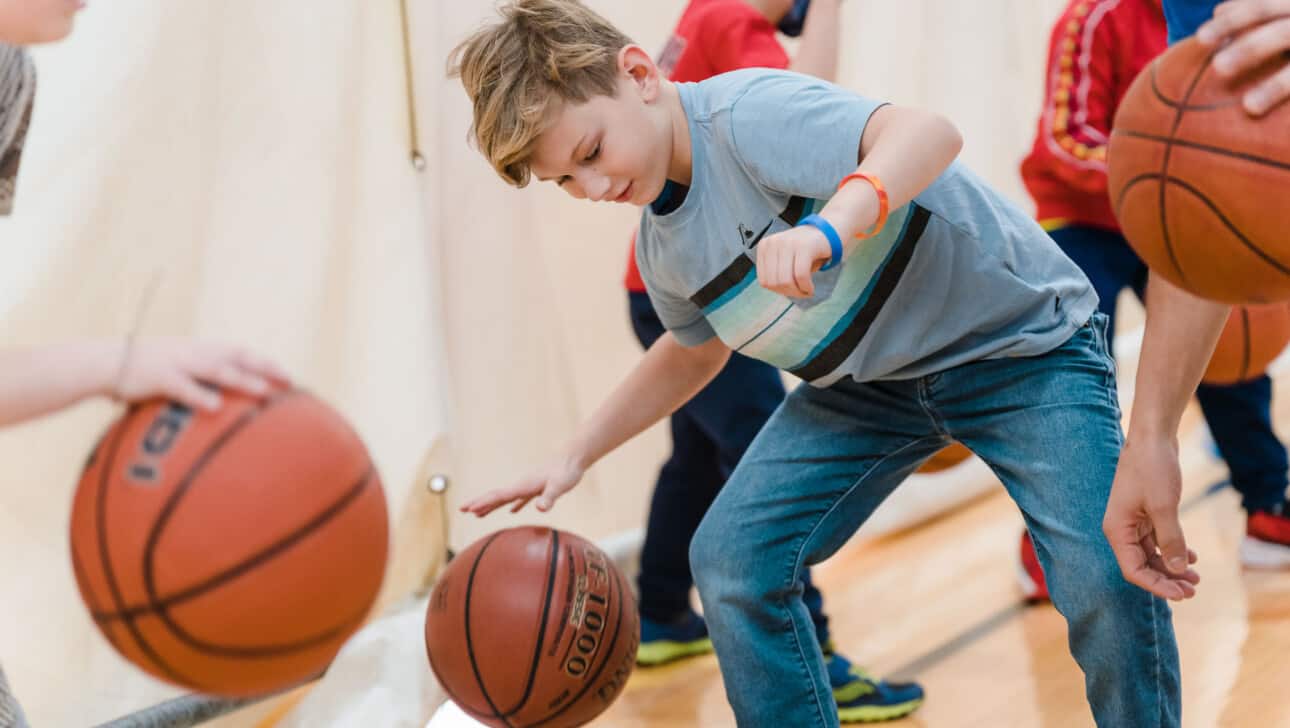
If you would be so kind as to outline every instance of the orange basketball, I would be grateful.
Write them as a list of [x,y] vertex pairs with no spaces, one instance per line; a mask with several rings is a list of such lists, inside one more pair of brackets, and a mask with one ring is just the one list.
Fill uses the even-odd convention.
[[639,638],[638,608],[625,576],[601,549],[574,534],[542,527],[519,527],[496,532],[475,542],[452,561],[439,578],[428,605],[425,629],[427,652],[435,675],[454,702],[475,719],[495,728],[525,726],[560,728],[582,725],[603,712],[620,693],[634,667]]
[[339,415],[314,397],[299,391],[283,391],[261,401],[226,393],[224,406],[214,413],[194,412],[175,403],[155,402],[133,407],[107,430],[86,465],[72,506],[71,553],[77,584],[94,621],[119,653],[154,676],[196,691],[229,696],[257,695],[290,686],[322,673],[349,635],[365,620],[382,581],[388,542],[386,506],[381,482],[360,439]]
[[1248,116],[1241,106],[1242,93],[1286,64],[1284,60],[1272,63],[1232,83],[1221,80],[1210,67],[1212,52],[1190,39],[1176,45],[1146,68],[1133,83],[1118,109],[1108,151],[1110,198],[1127,239],[1153,272],[1202,297],[1233,303],[1268,303],[1290,299],[1290,208],[1285,191],[1290,188],[1290,104],[1284,104],[1259,120]]
[[1219,339],[1202,381],[1213,384],[1231,384],[1252,379],[1264,374],[1268,366],[1290,343],[1290,306],[1283,304],[1234,307]]
[[960,443],[955,442],[936,453],[919,468],[917,472],[924,473],[936,473],[950,468],[971,457],[972,453],[969,449]]

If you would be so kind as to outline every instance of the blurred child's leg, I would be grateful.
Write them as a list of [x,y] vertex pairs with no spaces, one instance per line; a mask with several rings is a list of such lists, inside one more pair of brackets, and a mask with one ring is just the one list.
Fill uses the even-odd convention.
[[1059,349],[1039,357],[982,361],[945,372],[929,403],[952,432],[994,469],[1022,510],[1044,568],[1053,602],[1068,621],[1070,650],[1085,673],[1087,696],[1099,726],[1177,726],[1181,717],[1178,657],[1168,604],[1124,580],[1101,527],[1122,441],[1113,363],[1106,351],[1106,317],[1099,313]]
[[1200,385],[1197,396],[1218,449],[1229,468],[1231,484],[1242,496],[1242,506],[1247,512],[1246,533],[1239,549],[1242,564],[1253,568],[1290,569],[1290,507],[1287,503],[1287,450],[1274,431],[1271,415],[1272,381],[1266,374],[1256,379],[1231,385]]
[[1286,449],[1274,433],[1271,415],[1272,381],[1265,375],[1251,381],[1230,385],[1201,385],[1197,391],[1198,399],[1219,451],[1230,468],[1232,486],[1242,494],[1242,506],[1248,511],[1269,510],[1285,502],[1288,464]]
[[891,491],[923,461],[948,442],[917,401],[919,381],[862,384],[847,380],[826,390],[804,385],[794,390],[760,433],[705,518],[692,542],[690,556],[729,698],[740,726],[813,727],[838,725],[837,709],[810,613],[803,599],[803,573],[807,564],[819,562],[837,550]]

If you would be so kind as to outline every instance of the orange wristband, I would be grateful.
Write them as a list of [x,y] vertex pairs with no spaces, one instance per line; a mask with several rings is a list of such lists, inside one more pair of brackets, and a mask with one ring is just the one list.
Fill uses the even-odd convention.
[[861,179],[869,183],[874,189],[877,194],[879,202],[879,211],[877,219],[873,227],[868,232],[856,233],[855,239],[863,239],[872,237],[880,232],[886,224],[889,212],[889,198],[886,189],[877,177],[863,172],[855,172],[844,177],[838,186],[838,191],[849,182],[856,179]]

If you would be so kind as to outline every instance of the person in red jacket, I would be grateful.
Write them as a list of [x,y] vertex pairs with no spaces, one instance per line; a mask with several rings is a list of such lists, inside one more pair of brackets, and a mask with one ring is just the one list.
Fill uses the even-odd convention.
[[[1141,299],[1148,270],[1122,236],[1109,199],[1107,175],[1107,145],[1116,110],[1136,75],[1167,48],[1168,34],[1162,0],[1071,0],[1052,30],[1045,103],[1034,146],[1020,167],[1025,184],[1037,205],[1037,218],[1062,248],[1086,273],[1101,299],[1098,307],[1114,321],[1118,293],[1129,286]],[[1271,381],[1267,376],[1229,386],[1201,384],[1196,393],[1218,449],[1229,465],[1232,486],[1241,493],[1248,516],[1246,537],[1240,549],[1243,563],[1257,567],[1290,567],[1290,509],[1286,504],[1287,451],[1273,431],[1270,411]],[[1041,563],[1028,531],[1022,534],[1020,579],[1027,598],[1037,600],[1048,598]]]
[[[689,545],[697,527],[739,459],[786,394],[779,372],[773,366],[734,353],[725,368],[709,385],[671,417],[672,452],[661,469],[652,498],[638,578],[642,632],[638,663],[653,666],[713,650],[704,620],[689,605],[693,581],[688,558]],[[839,0],[691,0],[659,57],[658,65],[673,81],[692,82],[745,67],[784,68],[828,79],[836,75]],[[834,650],[819,591],[812,584],[808,573],[803,580],[804,597],[824,653],[841,721],[872,721],[899,718],[915,710],[923,701],[923,689],[915,683],[900,684],[874,679]],[[665,331],[649,300],[635,262],[634,239],[625,280],[634,332],[646,349]],[[776,32],[800,36],[798,53],[791,61]]]

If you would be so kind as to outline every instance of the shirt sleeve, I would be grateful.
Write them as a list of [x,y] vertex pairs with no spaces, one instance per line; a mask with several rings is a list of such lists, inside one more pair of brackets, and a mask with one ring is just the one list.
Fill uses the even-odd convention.
[[822,200],[831,198],[839,181],[858,167],[860,140],[870,118],[885,103],[860,96],[828,82],[792,72],[775,72],[754,81],[732,105],[730,113],[730,132],[736,153],[752,177],[768,189],[787,195],[796,195]]
[[785,50],[778,40],[775,28],[755,10],[740,0],[738,6],[743,10],[726,10],[719,13],[715,10],[711,12],[700,37],[709,60],[716,73],[723,73],[744,68],[759,67],[786,69],[790,62]]
[[1132,80],[1137,70],[1125,68],[1117,75],[1115,66],[1126,56],[1122,51],[1117,52],[1117,44],[1108,13],[1091,14],[1084,7],[1072,5],[1058,21],[1050,49],[1042,124],[1040,132],[1042,142],[1052,155],[1049,172],[1073,188],[1093,194],[1107,191],[1107,149],[1119,92],[1116,86],[1117,76]]
[[1167,20],[1169,39],[1170,44],[1176,43],[1195,34],[1199,27],[1211,18],[1216,7],[1223,0],[1164,0],[1163,7]]

